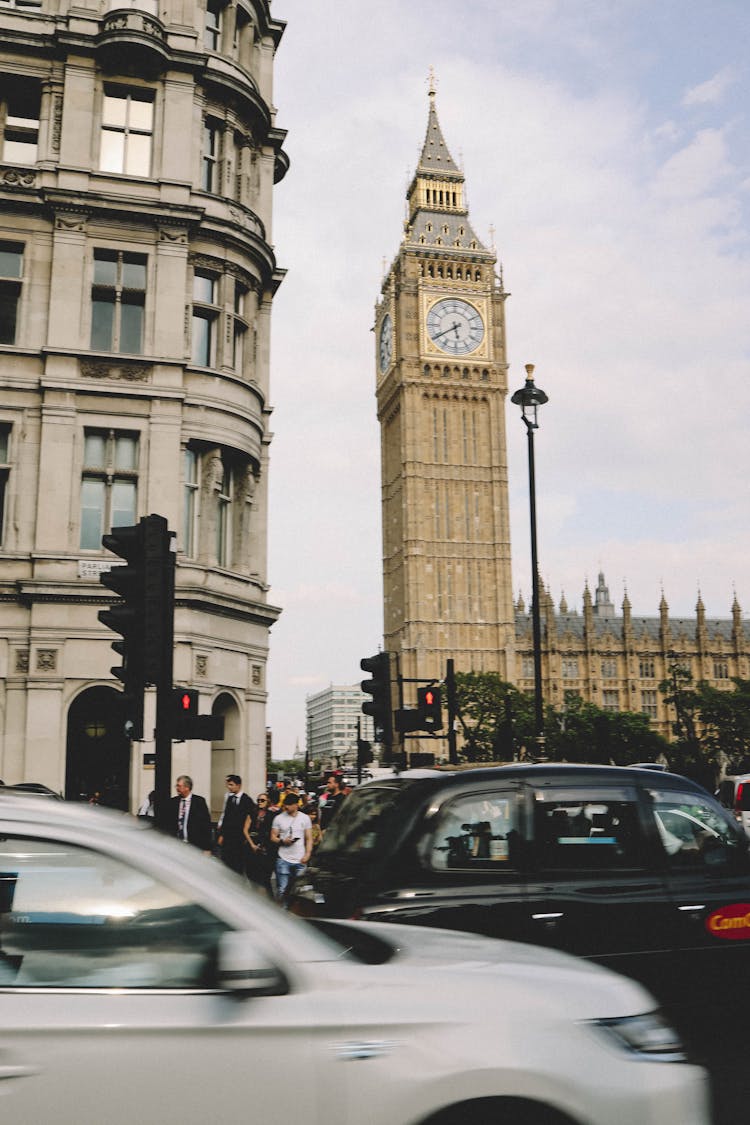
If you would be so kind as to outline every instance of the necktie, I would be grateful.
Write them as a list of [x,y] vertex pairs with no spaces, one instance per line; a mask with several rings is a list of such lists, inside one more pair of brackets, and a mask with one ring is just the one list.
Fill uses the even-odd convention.
[[177,835],[179,839],[184,839],[184,834],[185,815],[186,807],[186,798],[181,798],[180,800]]

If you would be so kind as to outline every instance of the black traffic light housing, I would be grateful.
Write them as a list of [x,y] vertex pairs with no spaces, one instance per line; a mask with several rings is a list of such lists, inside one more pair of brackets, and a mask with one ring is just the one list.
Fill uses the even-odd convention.
[[123,638],[112,643],[112,647],[122,658],[122,665],[111,668],[112,674],[122,682],[125,696],[125,733],[133,740],[143,739],[143,694],[146,686],[171,681],[173,629],[174,575],[173,532],[169,531],[166,519],[156,514],[141,519],[137,525],[116,527],[102,537],[102,546],[124,560],[125,565],[117,565],[100,575],[100,583],[119,595],[122,600],[99,612],[98,620]]
[[361,691],[372,696],[371,700],[364,701],[362,705],[363,713],[372,717],[374,721],[376,740],[385,746],[390,747],[393,741],[393,720],[391,698],[391,658],[389,652],[382,652],[370,658],[363,658],[360,662],[361,669],[370,673],[371,679],[361,681]]
[[423,686],[417,689],[418,712],[419,730],[430,731],[438,731],[442,729],[443,725],[441,692],[440,688],[433,685]]
[[173,708],[172,739],[177,742],[192,739],[209,741],[220,740],[224,738],[224,719],[220,716],[198,714],[199,694],[195,688],[173,688]]
[[357,768],[360,770],[374,761],[374,755],[372,749],[372,745],[370,741],[358,738],[357,743]]

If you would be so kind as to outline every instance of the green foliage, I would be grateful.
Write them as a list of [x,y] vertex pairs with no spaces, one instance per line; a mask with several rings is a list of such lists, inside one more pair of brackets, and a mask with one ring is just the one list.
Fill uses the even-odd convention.
[[509,761],[519,756],[521,749],[533,741],[534,720],[532,698],[501,679],[497,673],[456,673],[456,691],[457,713],[464,741],[460,756],[463,761]]
[[[581,762],[627,764],[638,761],[653,760],[669,749],[666,741],[650,728],[646,715],[625,712],[607,712],[571,693],[560,710],[548,704],[545,708],[545,752],[550,759]],[[462,761],[510,761],[532,754],[535,749],[534,696],[522,692],[493,673],[457,673],[456,678],[457,711],[464,742],[460,754]]]

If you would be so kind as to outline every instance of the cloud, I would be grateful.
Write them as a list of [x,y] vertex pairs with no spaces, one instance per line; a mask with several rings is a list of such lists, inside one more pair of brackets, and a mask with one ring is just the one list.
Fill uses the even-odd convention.
[[687,90],[683,96],[682,103],[686,107],[718,104],[722,101],[729,88],[738,80],[733,66],[726,66],[711,78]]

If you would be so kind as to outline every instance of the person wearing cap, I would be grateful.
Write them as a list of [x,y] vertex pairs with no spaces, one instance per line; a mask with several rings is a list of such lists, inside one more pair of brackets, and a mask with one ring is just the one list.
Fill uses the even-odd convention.
[[285,798],[282,810],[274,818],[271,830],[271,841],[279,847],[275,868],[277,900],[285,906],[288,888],[292,880],[303,871],[309,860],[312,848],[312,825],[309,817],[299,809],[299,796],[290,791]]

